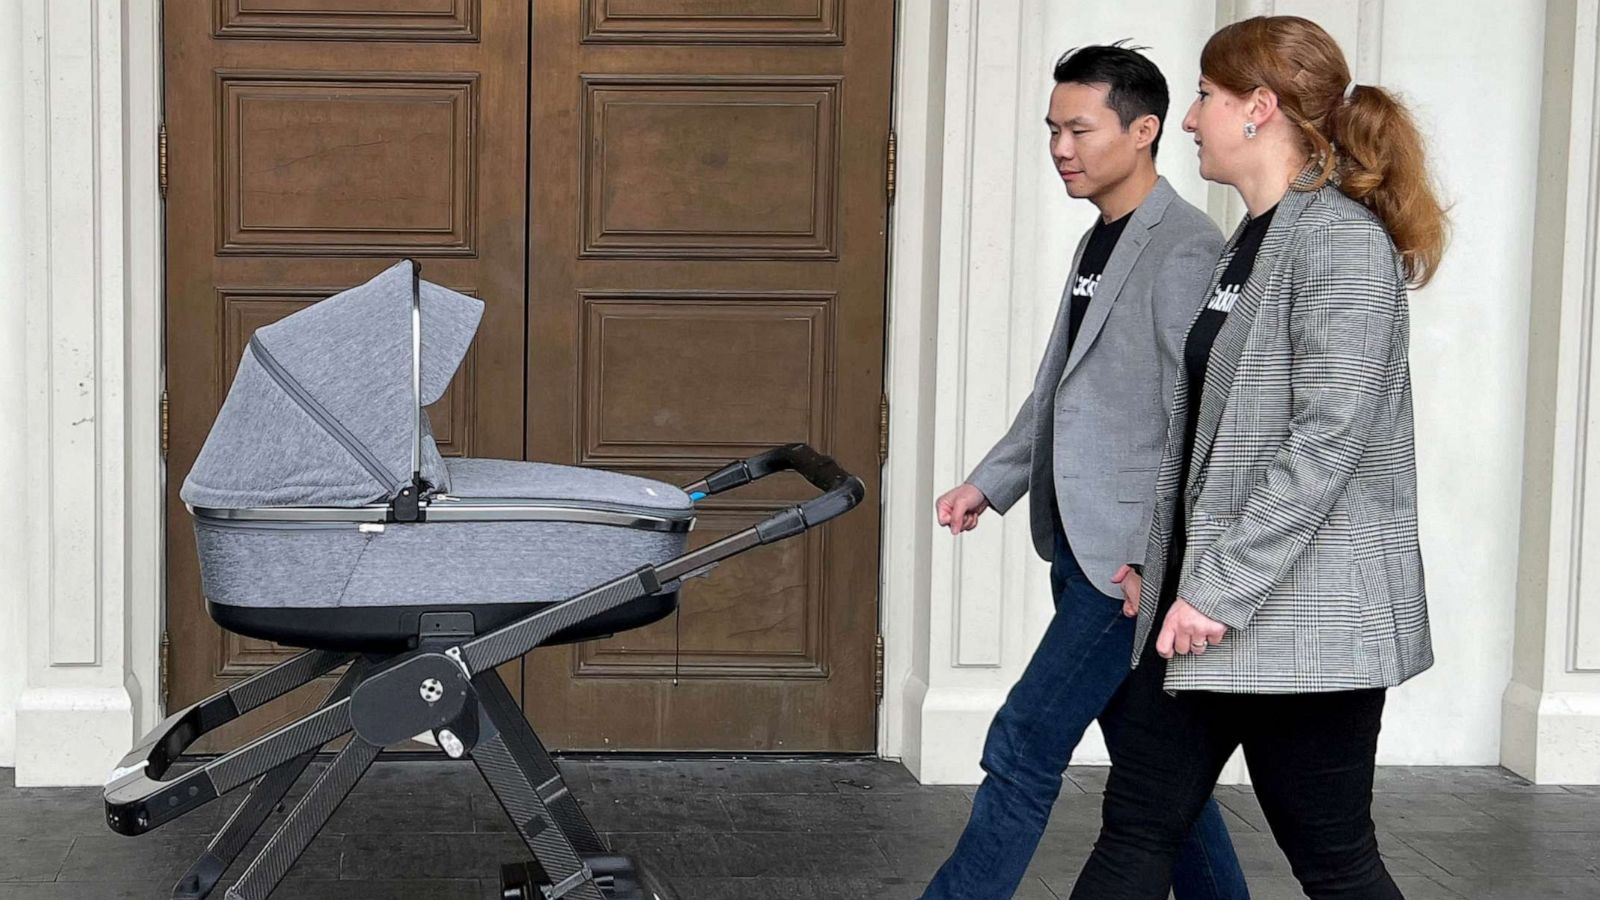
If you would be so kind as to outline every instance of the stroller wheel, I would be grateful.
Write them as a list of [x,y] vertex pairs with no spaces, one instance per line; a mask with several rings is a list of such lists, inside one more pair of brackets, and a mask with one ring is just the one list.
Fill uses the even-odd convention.
[[[598,854],[585,857],[604,900],[677,900],[676,896],[660,879],[625,856]],[[501,865],[501,900],[540,900],[543,892],[539,889],[550,883],[535,863],[520,862]]]
[[639,874],[644,900],[677,900],[677,895],[670,890],[660,879],[647,870],[641,869]]
[[596,854],[587,856],[585,860],[593,872],[606,900],[676,900],[676,896],[655,876],[631,857],[612,854]]
[[543,878],[536,878],[527,863],[510,863],[501,866],[501,900],[536,900],[539,896],[538,886],[544,882]]
[[[677,900],[677,895],[650,871],[634,862],[632,858],[606,854],[594,854],[584,859],[595,877],[595,883],[605,900]],[[539,900],[544,893],[540,889],[550,883],[537,863],[506,863],[501,866],[501,900]]]

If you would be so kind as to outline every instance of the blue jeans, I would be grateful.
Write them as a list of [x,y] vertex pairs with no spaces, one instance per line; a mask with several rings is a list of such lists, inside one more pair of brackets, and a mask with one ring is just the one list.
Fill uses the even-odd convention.
[[[1033,857],[1061,787],[1063,773],[1088,724],[1098,716],[1129,673],[1135,621],[1121,614],[1121,601],[1104,595],[1084,576],[1058,524],[1051,575],[1056,610],[1036,652],[989,727],[981,764],[986,776],[974,795],[971,817],[955,849],[923,894],[923,900],[1005,900],[1012,897]],[[1172,875],[1176,900],[1248,900],[1248,891],[1219,806],[1210,798],[1185,843]]]

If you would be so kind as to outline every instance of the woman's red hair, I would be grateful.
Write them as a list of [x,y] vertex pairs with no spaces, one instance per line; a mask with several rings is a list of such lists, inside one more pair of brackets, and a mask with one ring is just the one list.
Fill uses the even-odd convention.
[[1448,222],[1426,165],[1423,140],[1409,112],[1392,93],[1378,86],[1359,85],[1347,99],[1344,92],[1352,77],[1339,45],[1319,25],[1298,16],[1253,17],[1224,27],[1211,37],[1201,54],[1201,74],[1212,83],[1237,95],[1247,95],[1260,86],[1272,90],[1285,117],[1300,129],[1311,157],[1323,166],[1317,189],[1337,174],[1339,190],[1379,215],[1400,253],[1408,282],[1419,287],[1435,275],[1447,240]]

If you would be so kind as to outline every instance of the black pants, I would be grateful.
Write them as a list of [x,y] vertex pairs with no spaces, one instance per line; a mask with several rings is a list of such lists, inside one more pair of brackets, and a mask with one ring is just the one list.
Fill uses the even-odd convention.
[[1163,900],[1167,897],[1174,864],[1185,838],[1233,751],[1242,745],[1256,795],[1275,838],[1306,894],[1314,900],[1391,900],[1402,896],[1380,859],[1370,812],[1376,747],[1385,695],[1383,689],[1287,695],[1256,695],[1163,691],[1164,661],[1148,648],[1139,665],[1100,717],[1113,765],[1104,795],[1102,832],[1071,896],[1076,900]]

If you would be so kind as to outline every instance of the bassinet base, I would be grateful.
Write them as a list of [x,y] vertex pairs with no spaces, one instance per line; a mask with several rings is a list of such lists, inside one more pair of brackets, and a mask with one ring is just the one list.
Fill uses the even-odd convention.
[[[219,626],[237,634],[303,648],[340,651],[397,652],[418,647],[419,636],[486,633],[541,610],[548,602],[350,607],[337,608],[249,607],[207,601],[208,613]],[[677,608],[678,592],[671,591],[639,598],[617,608],[579,622],[553,635],[545,645],[593,640],[654,623],[670,615]]]

